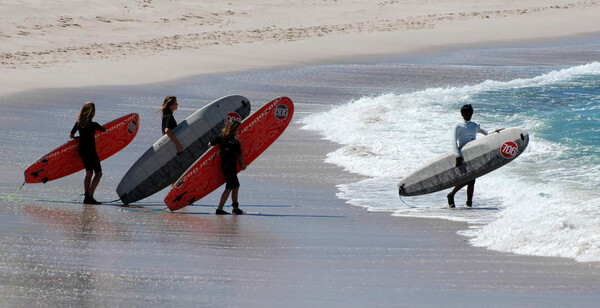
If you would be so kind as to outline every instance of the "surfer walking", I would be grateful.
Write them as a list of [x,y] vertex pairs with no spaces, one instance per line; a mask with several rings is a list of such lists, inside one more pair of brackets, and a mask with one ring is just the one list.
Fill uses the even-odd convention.
[[172,131],[173,129],[177,127],[177,123],[173,115],[174,111],[178,109],[178,104],[176,96],[166,96],[164,100],[162,105],[157,112],[162,112],[162,124],[161,126],[163,135],[167,135],[171,141],[176,146],[177,154],[179,154],[183,151],[183,147],[177,139]]
[[240,143],[236,140],[235,135],[240,126],[240,122],[236,121],[230,121],[222,131],[222,136],[219,136],[209,143],[209,146],[214,146],[219,145],[221,154],[221,169],[225,176],[226,180],[226,184],[225,189],[221,196],[219,205],[216,211],[216,215],[230,214],[223,209],[226,202],[231,193],[232,200],[233,214],[243,214],[244,212],[239,208],[238,195],[240,184],[237,175],[237,163],[239,163],[242,170],[246,170],[246,164],[243,157]]
[[[464,164],[464,158],[461,150],[466,144],[476,139],[477,132],[488,136],[488,131],[482,128],[479,123],[471,121],[472,116],[474,112],[473,107],[469,104],[462,106],[461,114],[464,120],[456,124],[453,129],[454,136],[453,137],[453,146],[456,159],[456,167],[460,166]],[[455,208],[454,197],[457,192],[465,186],[467,186],[467,196],[466,207],[472,207],[473,193],[474,195],[475,178],[473,180],[467,183],[455,186],[453,190],[447,195],[448,205],[449,208]],[[504,129],[502,128],[494,130],[495,132],[499,132]]]
[[86,171],[86,174],[84,180],[84,204],[102,204],[93,198],[95,190],[99,183],[102,176],[102,170],[99,158],[96,150],[95,139],[95,133],[97,130],[105,133],[106,129],[97,123],[92,121],[95,114],[95,104],[92,102],[86,102],[82,107],[78,117],[78,120],[75,124],[70,133],[70,137],[71,139],[75,138],[75,133],[79,130],[79,142],[78,153],[82,160]]

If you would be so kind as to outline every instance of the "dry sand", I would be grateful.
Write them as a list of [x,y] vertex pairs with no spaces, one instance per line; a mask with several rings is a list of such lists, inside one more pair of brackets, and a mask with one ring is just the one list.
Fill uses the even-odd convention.
[[327,1],[246,1],[239,3],[230,2],[181,0],[175,1],[129,0],[125,1],[75,0],[50,1],[28,0],[6,0],[0,3],[0,82],[0,95],[30,89],[43,88],[138,84],[164,81],[197,74],[250,70],[319,62],[336,62],[357,57],[428,50],[450,46],[499,43],[511,40],[527,40],[549,38],[600,31],[600,0],[581,1],[561,0],[549,2],[540,0],[500,1],[455,0],[451,1]]

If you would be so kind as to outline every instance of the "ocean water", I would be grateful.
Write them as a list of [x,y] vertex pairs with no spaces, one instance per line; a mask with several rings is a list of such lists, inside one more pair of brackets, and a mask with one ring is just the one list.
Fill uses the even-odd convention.
[[[461,73],[447,79],[447,83],[428,78],[421,89],[407,88],[400,85],[386,89],[372,87],[370,94],[343,101],[329,109],[306,116],[301,121],[304,129],[319,132],[324,138],[340,145],[338,149],[328,154],[325,161],[342,167],[348,172],[364,176],[362,180],[340,184],[338,196],[353,205],[364,207],[371,211],[389,211],[395,216],[436,218],[468,222],[469,229],[460,232],[475,246],[528,255],[569,257],[582,262],[600,260],[600,62],[592,56],[571,65],[567,54],[583,54],[591,50],[598,51],[598,44],[588,43],[576,46],[495,50],[493,56],[485,51],[463,52],[427,63],[419,63],[422,70],[443,68]],[[463,104],[473,104],[475,111],[473,119],[489,130],[505,127],[524,127],[530,134],[530,144],[521,156],[506,166],[478,179],[475,187],[474,208],[464,208],[465,188],[456,195],[457,209],[446,209],[446,191],[415,197],[398,197],[397,184],[401,178],[428,161],[451,150],[452,126],[461,119],[459,110]],[[466,78],[466,73],[475,74],[478,78]]]

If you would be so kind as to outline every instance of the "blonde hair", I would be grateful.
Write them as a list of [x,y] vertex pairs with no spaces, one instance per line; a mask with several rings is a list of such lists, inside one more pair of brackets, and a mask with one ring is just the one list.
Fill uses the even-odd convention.
[[227,138],[231,138],[235,137],[236,130],[239,128],[241,122],[237,121],[234,120],[230,122],[226,124],[227,125],[223,128],[222,133],[223,137]]
[[92,120],[95,115],[95,104],[92,102],[86,102],[82,107],[78,117],[78,123],[79,127],[83,128],[85,127],[92,122]]
[[177,102],[177,100],[176,96],[173,96],[169,95],[171,96],[166,96],[163,102],[161,107],[157,110],[157,114],[158,113],[160,112],[163,116],[165,114],[165,110],[168,110],[168,113],[170,113],[170,106]]

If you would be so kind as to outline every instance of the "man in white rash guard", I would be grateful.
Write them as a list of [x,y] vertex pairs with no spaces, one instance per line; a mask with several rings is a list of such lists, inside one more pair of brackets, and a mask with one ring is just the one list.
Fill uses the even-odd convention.
[[[488,131],[480,127],[480,124],[472,121],[471,120],[473,113],[473,107],[469,104],[461,107],[461,114],[464,120],[456,124],[453,129],[454,134],[453,141],[453,146],[456,159],[456,166],[460,166],[464,163],[464,159],[461,150],[466,144],[476,139],[477,132],[488,136]],[[447,196],[449,208],[455,208],[454,199],[455,192],[457,192],[465,186],[467,186],[467,196],[466,207],[472,207],[472,200],[474,191],[475,179],[467,183],[456,186]],[[496,129],[495,132],[500,132],[503,128],[499,129]]]

